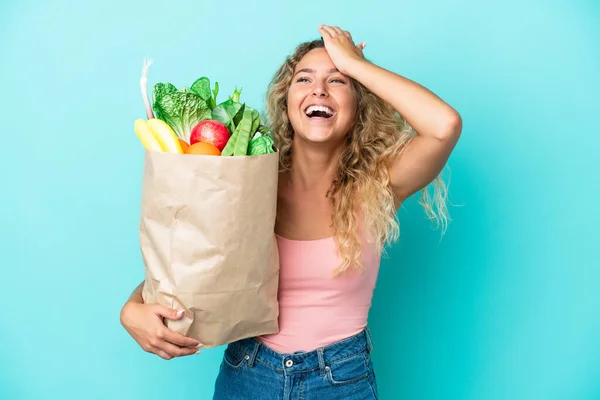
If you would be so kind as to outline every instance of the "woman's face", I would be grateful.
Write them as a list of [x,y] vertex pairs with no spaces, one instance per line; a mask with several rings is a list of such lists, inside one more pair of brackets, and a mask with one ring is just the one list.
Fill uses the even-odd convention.
[[324,48],[312,49],[297,64],[289,90],[287,100],[288,107],[287,112],[295,134],[300,139],[315,143],[340,142],[350,130],[355,117],[357,104],[355,91],[349,78],[338,71]]

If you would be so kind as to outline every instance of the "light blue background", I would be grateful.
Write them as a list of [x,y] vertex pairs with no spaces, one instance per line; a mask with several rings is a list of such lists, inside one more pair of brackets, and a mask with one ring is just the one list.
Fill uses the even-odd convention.
[[150,85],[160,80],[187,86],[203,74],[221,82],[223,100],[236,85],[244,87],[243,98],[261,108],[266,86],[280,62],[300,42],[318,37],[317,24],[339,25],[367,44],[366,54],[372,61],[421,83],[453,105],[464,118],[463,136],[450,161],[453,222],[442,242],[413,199],[400,212],[403,236],[382,266],[370,319],[375,345],[374,359],[382,398],[430,400],[519,400],[600,399],[600,263],[597,258],[599,181],[596,161],[600,143],[600,4],[596,1],[510,1],[341,2],[202,2],[110,1],[8,1],[0,7],[0,118],[0,220],[0,312],[0,399],[210,399],[223,348],[168,362],[143,352],[119,324],[119,308],[143,277],[137,230],[143,150],[133,131],[133,120],[145,115],[138,84],[143,56],[156,60],[150,71]]

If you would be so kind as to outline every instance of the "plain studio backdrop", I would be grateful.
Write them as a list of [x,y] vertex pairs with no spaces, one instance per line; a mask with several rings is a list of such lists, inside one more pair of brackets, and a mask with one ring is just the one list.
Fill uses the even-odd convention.
[[151,57],[150,85],[163,80],[184,87],[203,75],[220,82],[222,101],[238,86],[243,86],[242,100],[262,110],[266,88],[277,67],[298,43],[318,37],[318,24],[338,25],[351,32],[357,42],[367,41],[366,56],[375,63],[423,84],[460,111],[464,124],[463,135],[449,162],[451,214],[453,219],[444,238],[426,219],[415,195],[399,212],[402,235],[383,260],[369,321],[374,337],[374,358],[381,399],[450,400],[600,400],[600,262],[597,257],[599,180],[596,162],[600,144],[600,3],[596,1],[426,1],[304,2],[94,1],[12,1],[0,5],[0,136],[0,239],[0,399],[210,399],[224,347],[206,350],[199,355],[167,361],[142,351],[119,323],[120,307],[144,276],[138,237],[143,149],[133,130],[133,120],[146,117],[138,83],[144,56]]

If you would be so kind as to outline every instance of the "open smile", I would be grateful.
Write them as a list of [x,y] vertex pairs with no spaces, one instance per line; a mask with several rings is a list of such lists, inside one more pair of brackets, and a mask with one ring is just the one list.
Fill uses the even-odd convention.
[[336,115],[336,111],[332,108],[325,105],[314,104],[309,106],[304,110],[304,114],[312,121],[327,121],[332,119]]

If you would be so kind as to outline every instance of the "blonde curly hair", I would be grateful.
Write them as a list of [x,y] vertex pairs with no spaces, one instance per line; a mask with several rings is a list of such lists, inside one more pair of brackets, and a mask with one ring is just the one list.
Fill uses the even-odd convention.
[[[370,243],[374,243],[381,255],[385,246],[397,240],[400,232],[396,212],[396,198],[391,188],[388,167],[408,145],[416,133],[391,105],[382,100],[358,81],[351,79],[357,98],[357,112],[353,127],[347,135],[347,142],[339,160],[337,175],[326,195],[333,205],[332,221],[335,241],[341,256],[341,263],[334,272],[335,276],[354,266],[363,272],[361,241],[358,231],[357,211],[362,213],[365,232]],[[322,39],[299,44],[292,55],[288,56],[275,74],[267,89],[265,109],[265,117],[274,134],[275,143],[280,152],[280,167],[285,170],[291,169],[292,147],[294,132],[287,113],[287,97],[296,66],[305,55],[313,49],[325,48]],[[444,232],[448,222],[446,203],[447,187],[439,175],[430,185],[434,187],[432,195],[426,187],[422,192],[421,204],[430,220],[436,220]]]

